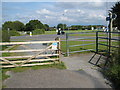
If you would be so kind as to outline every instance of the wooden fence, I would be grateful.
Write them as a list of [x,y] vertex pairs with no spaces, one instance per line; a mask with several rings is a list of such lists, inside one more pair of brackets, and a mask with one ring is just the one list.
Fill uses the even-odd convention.
[[[7,46],[8,45],[14,47],[16,45],[18,45],[25,48],[25,50],[12,50],[8,49],[0,51],[0,52],[3,56],[4,53],[21,53],[30,52],[34,52],[36,53],[32,55],[30,54],[31,55],[15,56],[10,56],[0,57],[0,62],[1,66],[0,67],[5,68],[14,67],[29,66],[44,65],[56,63],[56,61],[59,61],[60,55],[60,39],[58,38],[57,40],[53,41],[38,41],[22,42],[8,42],[0,43],[1,46],[5,46],[3,45]],[[25,45],[29,45],[27,44],[47,44],[47,46],[45,49],[41,49],[35,48],[37,49],[32,49],[29,47]],[[56,50],[55,48],[56,46]],[[50,53],[47,53],[48,52]]]

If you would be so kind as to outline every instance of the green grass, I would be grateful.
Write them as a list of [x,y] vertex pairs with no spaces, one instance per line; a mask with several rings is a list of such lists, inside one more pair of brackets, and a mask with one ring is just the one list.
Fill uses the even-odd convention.
[[45,31],[45,33],[46,35],[51,34],[56,34],[56,31]]
[[18,31],[14,30],[10,30],[10,36],[21,36],[21,35]]
[[4,50],[9,47],[6,46],[1,46],[2,49],[0,50]]
[[[91,49],[89,48],[94,49],[95,47],[95,45],[91,45],[87,46],[88,45],[84,46],[80,46],[70,47],[70,51],[76,51],[83,50],[80,48],[82,48]],[[84,44],[93,43],[93,41],[85,41],[87,42],[81,41],[69,41],[69,43],[68,41],[69,45],[77,45]],[[66,52],[66,41],[61,41],[61,48],[62,52]]]
[[[71,33],[82,32],[93,31],[97,31],[95,30],[67,30],[69,31],[65,31],[65,33]],[[56,34],[56,31],[45,31],[46,36],[48,34]]]
[[[98,30],[68,30],[70,31],[65,31],[65,33],[71,33],[84,32],[91,32],[89,33],[74,34],[69,34],[69,38],[71,36],[82,37],[86,37],[87,36],[92,37],[96,37],[96,31]],[[57,34],[56,31],[45,31],[45,35],[52,34]],[[106,33],[104,32],[99,32],[99,37],[106,37]],[[112,37],[118,37],[118,34],[112,34]]]
[[[94,49],[95,52],[96,46],[95,44],[97,43],[94,41],[68,41],[69,45],[69,46],[72,45],[79,45],[83,44],[96,43],[91,45],[80,46],[69,47],[69,51],[71,52],[74,51],[78,51],[86,49]],[[61,41],[61,48],[62,52],[64,52],[65,54],[66,50],[66,41]],[[98,48],[101,50],[107,50],[107,46],[99,45]],[[118,45],[118,42],[112,42],[113,47],[114,46]],[[99,43],[106,44],[107,45],[107,42],[105,41],[99,41]],[[115,48],[112,48],[113,51]],[[83,53],[83,52],[82,51],[82,53]]]
[[[16,53],[2,53],[2,57],[9,56],[11,56],[15,54]],[[14,45],[13,47],[8,50],[13,50],[20,45]],[[4,48],[5,49],[8,47]]]
[[[83,36],[87,37],[86,36],[92,37],[96,37],[96,32],[89,32],[91,33],[87,33],[75,34],[69,34],[69,36],[78,36],[76,37],[80,36],[81,38],[81,36],[85,37]],[[105,33],[100,33],[99,32],[98,37],[106,37],[107,34]],[[112,34],[112,37],[118,37],[118,34]]]

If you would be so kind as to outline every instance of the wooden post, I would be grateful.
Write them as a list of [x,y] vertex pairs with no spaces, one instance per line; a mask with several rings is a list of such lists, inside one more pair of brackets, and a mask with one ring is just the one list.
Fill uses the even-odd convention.
[[61,48],[61,44],[60,46],[61,42],[60,44],[60,38],[58,38],[58,42],[59,40],[58,45],[59,45],[58,48],[59,59],[60,59],[61,51],[60,52]]
[[111,33],[113,29],[112,28],[112,23],[113,21],[112,16],[112,12],[110,12],[109,15],[110,19],[109,26],[109,56],[110,54],[112,44],[111,41],[112,34]]
[[112,12],[109,12],[109,19],[110,17],[109,24],[109,43],[108,47],[109,45],[108,50],[108,54],[107,59],[104,65],[104,68],[106,66],[110,59],[110,53],[112,44],[111,41],[112,34],[111,33],[113,29],[112,28],[113,19],[112,16]]

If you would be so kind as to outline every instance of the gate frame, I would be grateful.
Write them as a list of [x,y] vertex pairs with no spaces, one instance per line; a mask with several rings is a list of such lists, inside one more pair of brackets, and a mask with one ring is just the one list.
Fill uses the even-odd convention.
[[[69,40],[71,40],[71,39],[69,39],[69,36],[70,34],[82,34],[82,33],[90,33],[90,32],[95,32],[96,35],[96,40],[95,41],[96,43],[93,44],[97,44],[95,45],[96,48],[95,48],[95,51],[92,52],[99,53],[99,45],[108,46],[108,52],[110,57],[110,52],[111,50],[110,49],[111,49],[111,47],[118,48],[119,47],[111,46],[111,40],[117,40],[117,41],[120,41],[120,36],[119,37],[118,39],[109,38],[109,32],[105,32],[105,31],[90,31],[90,32],[77,32],[77,33],[66,33],[66,54],[68,56],[70,55],[69,48],[70,46],[68,42]],[[101,38],[101,39],[106,39],[107,40],[107,45],[101,43],[99,43],[99,39]],[[102,32],[102,33],[106,33],[106,35],[107,37],[99,37],[99,33]],[[120,35],[120,32],[110,32],[110,33],[115,33]],[[77,40],[77,39],[87,39],[87,38],[77,38],[77,39],[72,39],[72,40]],[[82,50],[80,52],[84,52],[84,51],[92,51],[92,50]],[[82,44],[81,45],[77,45],[77,46],[81,46]],[[86,45],[90,45],[90,44],[86,44]],[[94,37],[93,39],[95,39]],[[84,46],[84,44],[83,45]],[[89,38],[88,38],[89,39]],[[94,49],[93,49],[94,50]]]
[[[85,39],[90,39],[90,38],[79,38],[73,39],[69,39],[69,35],[72,34],[77,34],[90,33],[97,32],[95,31],[86,31],[88,32],[83,32],[71,33],[66,33],[66,55],[69,56],[70,54],[71,53],[75,53],[73,52],[69,52],[69,48],[70,46],[68,42],[70,40],[75,40],[82,39],[80,40]],[[78,52],[91,51],[95,49],[85,49],[87,50],[75,51]],[[76,45],[78,46],[82,46],[94,44],[96,43],[89,43],[91,44],[86,44]],[[95,39],[96,38],[92,38],[91,39]],[[73,47],[74,47],[74,46],[73,45]]]
[[[29,66],[41,65],[54,64],[56,60],[59,61],[60,59],[60,38],[56,38],[58,39],[55,39],[55,41],[37,41],[23,42],[6,42],[0,43],[1,46],[6,45],[20,45],[30,50],[10,50],[0,51],[0,53],[10,52],[8,53],[17,52],[38,52],[37,54],[30,56],[32,55],[24,56],[26,55],[22,56],[14,56],[0,57],[1,61],[0,60],[0,64],[13,64],[11,65],[1,65],[0,67],[5,68],[14,67]],[[23,45],[29,44],[33,44],[48,43],[54,43],[54,42],[58,43],[57,46],[57,50],[55,50],[49,49],[53,46],[51,45],[46,48],[47,49],[31,49],[28,47]],[[23,61],[21,60],[13,61],[11,60],[7,60],[11,58],[19,58],[17,59],[22,58],[27,58],[29,59]],[[57,52],[55,53],[57,54],[45,54],[39,55],[42,53],[48,51],[48,50],[53,51]],[[38,60],[34,58],[39,57],[41,57],[39,56],[46,57],[48,58],[46,59],[40,59]],[[28,62],[37,62],[34,64],[27,64],[25,63],[30,63]],[[48,56],[58,56],[55,58],[51,58]],[[44,61],[54,61],[52,62],[44,63],[43,60]],[[16,64],[16,63],[20,63],[21,64]],[[42,61],[43,63],[41,63]]]

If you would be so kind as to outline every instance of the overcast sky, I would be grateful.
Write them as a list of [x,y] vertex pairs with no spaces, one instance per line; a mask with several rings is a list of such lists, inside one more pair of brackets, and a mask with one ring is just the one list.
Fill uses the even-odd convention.
[[106,23],[105,19],[107,15],[107,10],[108,10],[116,3],[114,2],[102,2],[99,0],[99,2],[65,2],[31,2],[9,2],[6,0],[4,1],[6,2],[2,2],[2,18],[3,24],[6,21],[13,21],[18,20],[24,23],[26,23],[30,20],[37,19],[41,21],[42,23],[47,24],[51,26],[54,26],[58,24],[59,23],[64,23],[68,25],[89,25],[93,24],[106,25]]

